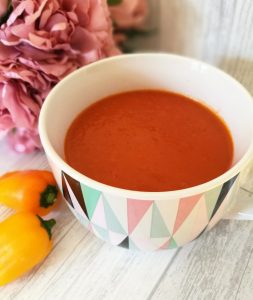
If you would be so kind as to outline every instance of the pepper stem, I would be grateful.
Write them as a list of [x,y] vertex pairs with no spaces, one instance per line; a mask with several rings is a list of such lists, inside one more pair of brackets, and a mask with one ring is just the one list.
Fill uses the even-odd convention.
[[52,185],[48,185],[45,190],[41,193],[40,202],[40,207],[47,208],[51,206],[55,203],[57,199],[58,191],[57,187]]
[[37,216],[41,223],[41,226],[47,231],[50,241],[52,237],[52,229],[53,227],[56,223],[55,219],[46,220],[42,219],[38,214]]

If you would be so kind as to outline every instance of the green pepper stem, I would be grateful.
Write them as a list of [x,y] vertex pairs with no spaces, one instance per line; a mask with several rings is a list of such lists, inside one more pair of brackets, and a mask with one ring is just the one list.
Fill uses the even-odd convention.
[[57,199],[58,191],[57,187],[52,185],[48,185],[45,190],[41,193],[40,202],[40,207],[45,208],[47,208],[51,206],[55,203]]
[[37,216],[41,223],[41,226],[47,231],[50,241],[52,237],[52,229],[53,227],[56,223],[55,219],[46,220],[42,219],[38,214]]

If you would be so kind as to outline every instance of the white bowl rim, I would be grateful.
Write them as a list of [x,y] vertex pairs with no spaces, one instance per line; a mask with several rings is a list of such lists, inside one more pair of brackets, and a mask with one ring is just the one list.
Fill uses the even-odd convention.
[[[188,61],[190,63],[197,63],[211,69],[230,80],[233,84],[238,86],[246,95],[252,99],[252,97],[248,91],[238,81],[228,74],[216,67],[202,61],[188,57],[179,55],[160,52],[155,53],[147,53],[125,54],[103,59],[86,66],[80,68],[64,78],[51,90],[44,103],[41,110],[39,120],[39,131],[42,144],[47,155],[53,163],[55,163],[59,169],[81,183],[92,188],[105,193],[131,199],[146,200],[166,200],[190,197],[194,195],[202,194],[223,184],[239,174],[244,167],[253,159],[253,134],[251,138],[251,143],[248,149],[241,159],[231,168],[221,175],[205,183],[185,189],[171,191],[155,192],[146,192],[123,189],[107,185],[92,179],[80,173],[67,164],[57,153],[53,147],[48,137],[46,130],[46,120],[47,112],[56,92],[69,80],[73,77],[77,76],[84,71],[95,67],[100,64],[108,63],[110,61],[126,59],[130,57],[139,58],[137,57],[147,56],[155,58],[164,56],[168,58]],[[252,102],[252,116],[253,114],[253,100]]]

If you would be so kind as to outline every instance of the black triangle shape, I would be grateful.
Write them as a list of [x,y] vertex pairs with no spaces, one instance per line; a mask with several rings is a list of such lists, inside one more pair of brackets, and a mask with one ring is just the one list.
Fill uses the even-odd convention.
[[66,181],[63,174],[62,172],[62,192],[65,199],[74,209],[74,205],[73,204],[67,188]]
[[72,190],[72,191],[74,194],[87,218],[88,218],[87,208],[86,207],[82,192],[81,186],[79,182],[71,177],[67,174],[63,172],[62,172],[65,178],[65,179],[68,183]]
[[232,178],[228,181],[224,183],[221,190],[217,201],[211,216],[210,221],[216,213],[219,208],[227,195],[229,191],[233,185],[239,174],[238,174]]
[[129,249],[129,239],[127,236],[118,246],[128,249]]

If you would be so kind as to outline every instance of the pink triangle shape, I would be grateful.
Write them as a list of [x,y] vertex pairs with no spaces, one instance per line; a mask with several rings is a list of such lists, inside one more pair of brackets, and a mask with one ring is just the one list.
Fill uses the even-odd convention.
[[127,199],[128,220],[128,230],[129,234],[131,234],[146,212],[153,203],[153,201],[143,200]]
[[198,194],[200,195],[195,195],[193,196],[180,199],[180,202],[178,207],[178,211],[174,227],[173,232],[174,235],[175,233],[182,224],[189,214],[190,214],[194,207],[202,196],[202,194]]
[[160,247],[159,249],[162,250],[168,249],[170,241],[170,239],[167,241],[161,246]]

